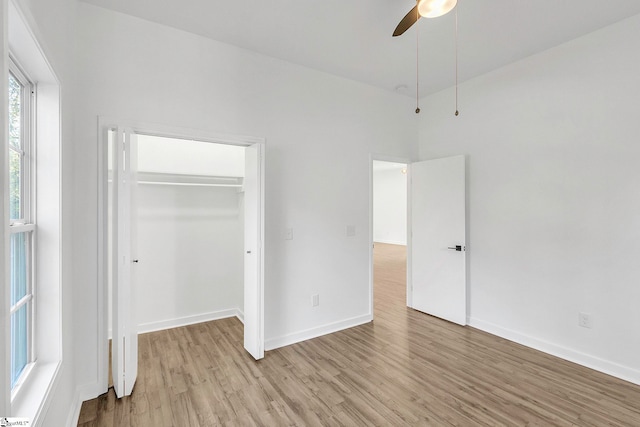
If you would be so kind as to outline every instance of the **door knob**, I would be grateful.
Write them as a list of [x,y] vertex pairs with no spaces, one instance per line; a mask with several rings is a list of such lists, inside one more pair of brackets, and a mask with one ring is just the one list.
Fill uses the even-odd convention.
[[462,251],[463,249],[464,248],[460,245],[456,245],[455,247],[448,247],[448,249],[459,251]]
[[131,261],[134,263],[139,263],[139,260],[137,259],[135,259]]
[[247,254],[251,254],[251,251],[246,251]]

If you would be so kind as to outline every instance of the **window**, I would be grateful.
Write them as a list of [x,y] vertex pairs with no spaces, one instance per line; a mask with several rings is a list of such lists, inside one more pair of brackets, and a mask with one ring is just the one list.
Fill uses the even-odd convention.
[[59,80],[35,36],[38,32],[30,28],[18,1],[9,1],[7,6],[8,46],[14,48],[9,52],[8,71],[3,78],[4,101],[9,103],[4,119],[8,136],[3,142],[7,191],[3,192],[5,210],[4,215],[3,243],[7,280],[4,292],[0,293],[1,304],[10,309],[2,333],[6,337],[7,347],[0,357],[5,380],[1,386],[4,391],[10,391],[7,413],[17,417],[30,418],[33,425],[40,425],[54,396],[54,392],[62,377],[63,365],[62,329],[63,325],[62,306],[63,261],[64,247],[62,240],[62,172],[61,165],[62,141],[61,119],[62,92]]
[[9,213],[10,249],[10,377],[12,390],[21,382],[34,358],[33,338],[34,300],[34,261],[35,232],[36,228],[33,208],[34,182],[34,151],[31,126],[33,122],[33,86],[15,64],[11,61],[8,81],[9,101]]

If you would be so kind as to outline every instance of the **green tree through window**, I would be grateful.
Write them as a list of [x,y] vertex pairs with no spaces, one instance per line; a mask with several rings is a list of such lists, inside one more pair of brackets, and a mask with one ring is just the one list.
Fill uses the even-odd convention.
[[23,164],[22,129],[22,113],[21,109],[22,103],[22,95],[23,87],[17,79],[9,73],[9,131],[10,153],[10,219],[13,220],[22,218],[22,184],[21,179]]

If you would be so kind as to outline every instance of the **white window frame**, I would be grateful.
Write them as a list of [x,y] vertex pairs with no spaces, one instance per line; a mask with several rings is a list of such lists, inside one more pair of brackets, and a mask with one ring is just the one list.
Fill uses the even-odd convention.
[[11,236],[24,233],[26,240],[26,253],[27,283],[26,295],[10,307],[10,316],[26,305],[27,307],[27,362],[20,375],[11,389],[11,400],[15,397],[28,377],[34,365],[36,359],[35,336],[35,318],[36,314],[35,293],[36,251],[35,196],[36,192],[35,188],[36,178],[35,155],[36,151],[35,142],[35,86],[17,63],[11,55],[9,61],[9,74],[22,85],[21,114],[21,147],[18,149],[9,144],[9,150],[20,153],[21,159],[21,201],[21,218],[9,219],[9,231]]

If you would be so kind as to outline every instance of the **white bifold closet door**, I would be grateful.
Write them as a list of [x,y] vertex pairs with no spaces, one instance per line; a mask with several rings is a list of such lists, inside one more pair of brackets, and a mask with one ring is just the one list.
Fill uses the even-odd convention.
[[112,295],[112,368],[114,388],[117,398],[131,395],[137,377],[138,363],[138,339],[134,300],[135,267],[138,261],[135,257],[136,231],[135,211],[137,179],[136,174],[137,156],[136,135],[127,128],[118,127],[111,130],[112,152],[112,189],[113,193],[111,205]]

